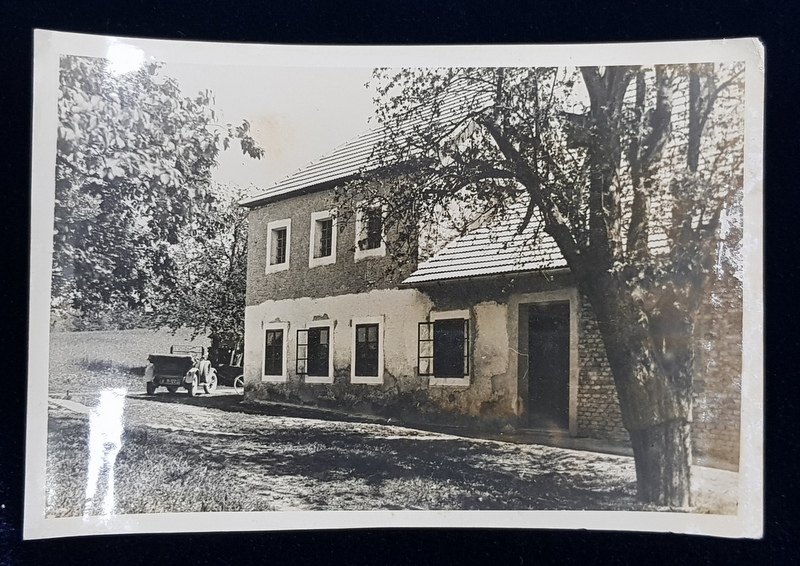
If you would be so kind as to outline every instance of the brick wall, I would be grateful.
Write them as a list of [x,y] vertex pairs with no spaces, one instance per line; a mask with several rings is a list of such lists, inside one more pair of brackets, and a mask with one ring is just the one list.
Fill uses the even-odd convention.
[[701,464],[707,461],[721,460],[733,464],[738,463],[740,435],[742,355],[742,310],[741,293],[738,280],[733,277],[717,278],[712,281],[709,299],[703,306],[699,316],[696,332],[700,347],[696,351],[694,387],[693,435],[696,461]]
[[[724,282],[718,279],[713,280],[706,300],[699,315],[696,330],[697,341],[694,382],[692,438],[695,463],[702,465],[725,463],[736,466],[739,459],[741,400],[741,361],[742,311],[741,296],[736,287],[736,280],[731,278]],[[578,435],[620,441],[630,441],[627,432],[623,427],[616,391],[600,334],[590,306],[584,298],[581,306],[579,350]]]
[[585,298],[581,298],[579,329],[579,380],[577,421],[578,419],[578,435],[620,441],[629,441],[628,432],[624,429],[614,382],[609,364],[606,358],[605,350],[594,315]]

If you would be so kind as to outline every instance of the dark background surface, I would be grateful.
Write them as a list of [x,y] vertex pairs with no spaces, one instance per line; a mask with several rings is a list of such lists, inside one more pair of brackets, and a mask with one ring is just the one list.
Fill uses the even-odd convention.
[[[795,466],[798,445],[795,311],[798,265],[795,254],[797,234],[798,97],[800,4],[796,0],[752,1],[642,0],[483,3],[450,1],[336,2],[249,2],[201,0],[157,3],[134,0],[121,4],[92,1],[5,1],[0,3],[2,85],[0,92],[2,219],[0,230],[5,245],[0,298],[2,321],[3,383],[0,407],[0,564],[186,563],[207,564],[343,562],[357,564],[486,563],[490,564],[577,563],[597,562],[641,563],[662,558],[676,563],[751,562],[768,558],[789,562],[799,553]],[[758,36],[765,42],[767,62],[765,170],[766,392],[766,463],[765,538],[760,541],[741,541],[680,535],[595,532],[484,530],[413,530],[321,531],[278,533],[101,536],[44,541],[22,541],[27,330],[32,34],[35,27],[64,31],[153,38],[286,43],[405,44],[522,43],[566,43],[674,40]]]

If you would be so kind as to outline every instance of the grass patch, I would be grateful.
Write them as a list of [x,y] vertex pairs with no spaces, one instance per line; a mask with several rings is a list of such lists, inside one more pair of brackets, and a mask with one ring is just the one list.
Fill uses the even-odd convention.
[[117,373],[138,375],[140,376],[144,374],[145,366],[132,367],[118,363],[112,360],[90,359],[85,357],[82,361],[83,364],[88,371],[98,373]]
[[49,393],[59,394],[89,391],[97,391],[101,388],[118,387],[136,391],[144,388],[142,378],[148,355],[152,353],[169,353],[170,345],[177,344],[209,345],[209,340],[201,336],[192,341],[188,330],[180,330],[174,335],[168,330],[155,331],[143,329],[119,331],[50,332],[49,373]]
[[[221,463],[197,458],[196,454],[188,455],[181,445],[165,437],[171,433],[136,427],[125,431],[123,442],[115,463],[115,493],[114,514],[177,512],[254,511],[270,510],[269,504],[255,497],[236,482],[230,481]],[[49,447],[47,460],[46,517],[70,517],[102,513],[102,501],[107,489],[107,477],[101,473],[96,498],[86,501],[89,458],[87,451],[88,425],[86,419],[78,417],[60,417],[49,419]]]

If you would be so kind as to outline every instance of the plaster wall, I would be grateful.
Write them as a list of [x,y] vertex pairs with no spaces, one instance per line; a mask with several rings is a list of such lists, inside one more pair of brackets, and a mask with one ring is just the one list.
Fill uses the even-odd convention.
[[[452,310],[452,304],[441,310],[428,295],[413,289],[379,289],[365,293],[340,295],[332,297],[269,300],[246,308],[244,373],[248,398],[286,401],[390,416],[394,415],[413,421],[433,421],[454,422],[479,419],[490,423],[511,422],[515,418],[516,374],[509,366],[506,305],[490,301],[466,306],[470,314],[470,341],[471,371],[467,383],[460,385],[437,385],[427,376],[419,376],[417,371],[418,323],[430,320],[432,311]],[[351,373],[354,320],[369,317],[382,317],[384,371],[380,383],[353,383]],[[333,378],[327,383],[313,383],[296,372],[297,346],[297,330],[328,323],[332,326]],[[281,379],[262,376],[264,327],[286,328],[286,375]]]

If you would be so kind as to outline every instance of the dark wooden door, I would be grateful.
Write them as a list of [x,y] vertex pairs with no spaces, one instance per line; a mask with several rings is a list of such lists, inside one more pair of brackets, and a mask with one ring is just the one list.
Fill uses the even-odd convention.
[[529,306],[528,350],[529,354],[528,378],[528,405],[529,425],[533,427],[567,429],[569,425],[569,364],[570,354],[569,327],[570,315],[568,302],[533,305]]

